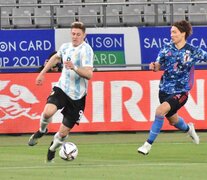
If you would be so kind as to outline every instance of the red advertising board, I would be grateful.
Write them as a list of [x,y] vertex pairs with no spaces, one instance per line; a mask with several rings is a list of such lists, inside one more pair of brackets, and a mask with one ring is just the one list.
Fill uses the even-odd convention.
[[[94,77],[90,80],[85,112],[83,117],[79,126],[74,127],[73,132],[87,132],[122,131],[138,131],[149,130],[154,119],[155,108],[159,105],[158,96],[158,90],[159,80],[162,72],[138,71],[117,71],[115,72],[94,72]],[[47,73],[44,84],[41,86],[36,86],[35,83],[36,73],[23,74],[0,74],[0,134],[19,133],[31,133],[35,131],[39,128],[39,120],[47,98],[53,86],[59,77],[59,73]],[[206,89],[206,76],[207,72],[204,70],[197,70],[195,73],[195,77],[194,86],[189,95],[189,100],[179,113],[187,122],[194,122],[196,129],[207,129],[207,116],[205,112],[207,102]],[[62,117],[61,113],[57,112],[49,126],[49,132],[55,132],[58,130]],[[163,130],[174,130],[174,128],[165,121]]]

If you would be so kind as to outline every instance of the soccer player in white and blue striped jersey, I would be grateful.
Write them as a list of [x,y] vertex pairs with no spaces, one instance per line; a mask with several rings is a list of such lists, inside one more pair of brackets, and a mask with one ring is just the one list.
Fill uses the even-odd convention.
[[184,20],[182,21],[176,22],[172,25],[171,30],[171,42],[164,45],[165,46],[161,49],[155,62],[150,63],[149,68],[154,71],[159,71],[160,67],[164,68],[164,72],[161,78],[159,88],[159,96],[160,104],[157,108],[155,114],[155,118],[150,131],[149,136],[147,140],[142,146],[138,148],[138,152],[147,155],[151,149],[152,144],[156,139],[160,132],[164,122],[165,116],[171,125],[180,130],[189,134],[195,144],[199,144],[199,138],[195,130],[193,123],[187,124],[182,117],[178,115],[178,111],[187,101],[188,97],[188,93],[192,87],[193,83],[194,75],[194,67],[195,63],[203,61],[207,63],[207,52],[203,51],[201,48],[192,46],[187,42],[187,38],[192,34],[192,28],[190,23]]
[[61,75],[58,82],[53,88],[52,92],[48,98],[40,120],[40,127],[38,131],[31,136],[29,140],[28,145],[33,146],[37,144],[38,139],[47,133],[47,126],[51,121],[51,117],[56,113],[58,109],[62,109],[63,119],[58,132],[54,136],[53,140],[48,150],[47,159],[48,162],[52,161],[55,156],[56,149],[61,146],[67,137],[70,131],[74,126],[74,125],[79,123],[84,111],[87,92],[88,86],[88,80],[92,79],[93,71],[93,63],[94,53],[90,45],[84,41],[86,34],[85,32],[86,28],[82,22],[74,22],[71,26],[71,36],[72,40],[71,42],[62,44],[62,45],[55,55],[52,56],[42,71],[41,71],[36,79],[36,84],[40,86],[43,82],[45,73],[55,64],[59,62],[63,61],[63,67]]

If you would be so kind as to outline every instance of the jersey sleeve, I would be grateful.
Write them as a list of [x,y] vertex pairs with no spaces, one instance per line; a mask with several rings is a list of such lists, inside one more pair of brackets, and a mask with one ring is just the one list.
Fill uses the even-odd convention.
[[86,45],[84,48],[84,49],[81,54],[81,62],[82,66],[84,66],[93,67],[94,55],[94,53],[92,49],[89,45]]
[[201,49],[202,48],[197,48],[195,55],[195,58],[197,62],[207,62],[207,52]]
[[67,53],[66,52],[66,48],[67,49],[69,45],[67,43],[63,43],[60,47],[57,52],[57,55],[61,58],[63,58],[63,54]]
[[167,49],[166,45],[165,47],[164,45],[160,50],[157,56],[156,61],[157,62],[161,65],[163,65],[165,60],[165,56]]
[[59,49],[58,48],[57,55],[62,58],[62,50],[64,45],[63,43]]

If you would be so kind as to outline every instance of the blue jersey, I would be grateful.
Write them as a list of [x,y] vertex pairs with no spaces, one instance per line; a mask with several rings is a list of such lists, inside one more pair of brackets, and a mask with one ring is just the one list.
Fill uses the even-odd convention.
[[205,61],[203,62],[207,62],[207,52],[203,51],[200,47],[195,47],[187,43],[186,43],[184,47],[179,50],[175,47],[174,43],[171,42],[164,45],[164,46],[160,51],[156,60],[156,62],[159,62],[161,66],[164,70],[164,72],[161,78],[160,84],[159,86],[160,90],[168,94],[175,94],[185,92],[187,92],[192,88],[194,79],[194,67],[195,63]]

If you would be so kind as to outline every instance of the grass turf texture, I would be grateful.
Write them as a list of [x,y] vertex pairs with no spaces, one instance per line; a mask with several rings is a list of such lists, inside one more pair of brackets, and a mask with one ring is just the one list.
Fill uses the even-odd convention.
[[203,132],[198,133],[201,139],[201,143],[198,145],[193,144],[190,138],[185,134],[177,132],[170,133],[168,132],[161,132],[149,155],[145,156],[137,153],[138,146],[142,145],[149,133],[130,133],[88,134],[71,134],[69,141],[73,142],[78,146],[79,154],[76,160],[68,162],[59,158],[58,151],[56,154],[55,163],[45,163],[45,159],[48,147],[53,137],[52,135],[47,135],[40,139],[39,144],[31,148],[26,144],[30,135],[14,136],[0,136],[0,176],[2,180],[21,180],[25,179],[30,180],[44,180],[48,179],[53,180],[71,179],[78,180],[118,180],[122,179],[133,180],[164,180],[169,179],[198,180],[206,179],[207,165],[207,134]]

